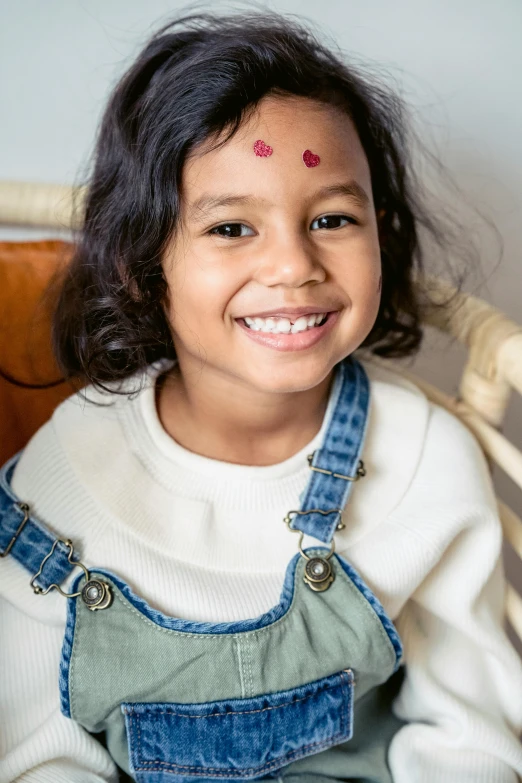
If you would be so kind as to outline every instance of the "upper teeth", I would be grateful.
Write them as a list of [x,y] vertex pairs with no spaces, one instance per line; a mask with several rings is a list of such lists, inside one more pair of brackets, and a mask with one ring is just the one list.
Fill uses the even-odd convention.
[[257,317],[253,318],[249,317],[245,317],[244,319],[249,328],[255,331],[269,332],[274,333],[297,333],[313,327],[322,321],[326,317],[326,313],[322,313],[299,317],[292,325],[290,318],[277,318],[273,317],[263,318]]

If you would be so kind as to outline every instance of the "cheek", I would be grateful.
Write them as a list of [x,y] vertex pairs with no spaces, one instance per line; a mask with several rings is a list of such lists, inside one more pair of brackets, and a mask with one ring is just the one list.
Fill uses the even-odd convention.
[[345,289],[349,297],[362,303],[369,304],[379,297],[382,283],[381,278],[381,265],[380,252],[378,244],[366,238],[361,242],[345,247],[335,260],[334,268],[338,270],[338,281]]
[[201,334],[208,328],[214,328],[217,321],[222,321],[224,312],[237,287],[233,285],[230,267],[221,257],[206,259],[200,256],[189,255],[178,261],[165,272],[169,293],[169,319],[172,329],[180,336],[188,332]]
[[377,317],[381,301],[381,286],[382,288],[380,251],[378,243],[370,240],[361,242],[359,246],[350,248],[344,262],[341,284],[345,291],[347,296],[350,329],[355,329],[358,334],[358,338],[362,341],[369,332]]

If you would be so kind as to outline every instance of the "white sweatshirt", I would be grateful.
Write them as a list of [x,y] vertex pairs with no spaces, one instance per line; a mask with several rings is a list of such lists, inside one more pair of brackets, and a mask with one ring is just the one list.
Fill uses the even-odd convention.
[[[515,783],[522,774],[522,664],[502,628],[505,581],[501,556],[502,533],[492,483],[482,450],[466,427],[398,374],[367,359],[362,360],[371,381],[371,401],[367,434],[362,455],[368,475],[354,485],[343,516],[346,527],[335,535],[336,550],[354,565],[394,621],[403,642],[406,677],[393,705],[394,713],[410,722],[394,735],[388,757],[394,783]],[[91,398],[114,405],[94,407],[75,395],[64,402],[27,445],[15,473],[12,488],[55,533],[72,539],[85,564],[111,569],[155,607],[167,614],[198,621],[232,621],[255,617],[278,603],[288,560],[297,552],[297,536],[282,522],[287,510],[299,508],[299,495],[310,475],[306,456],[323,441],[324,427],[307,446],[282,463],[268,466],[244,466],[206,458],[182,448],[162,429],[154,403],[154,379],[160,369],[151,366],[143,391],[131,398],[88,393]],[[54,591],[45,597],[32,594],[27,573],[11,556],[0,562],[0,783],[97,783],[117,780],[117,769],[105,749],[76,723],[60,714],[58,669],[67,601]],[[304,536],[303,547],[318,543]]]

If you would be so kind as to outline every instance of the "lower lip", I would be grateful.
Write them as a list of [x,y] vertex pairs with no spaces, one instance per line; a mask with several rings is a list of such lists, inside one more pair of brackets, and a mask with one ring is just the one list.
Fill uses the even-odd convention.
[[314,327],[305,331],[296,333],[266,333],[249,329],[242,319],[237,319],[236,322],[249,338],[260,344],[273,349],[281,351],[294,351],[306,349],[316,344],[326,335],[330,332],[338,319],[339,315],[339,311],[328,313],[327,319],[322,325]]

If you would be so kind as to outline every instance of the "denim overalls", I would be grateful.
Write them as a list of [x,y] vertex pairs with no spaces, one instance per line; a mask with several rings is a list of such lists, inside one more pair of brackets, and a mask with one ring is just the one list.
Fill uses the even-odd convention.
[[[61,711],[92,733],[103,732],[107,748],[118,765],[140,783],[188,783],[195,781],[293,780],[317,783],[336,780],[378,783],[392,783],[387,758],[389,744],[404,722],[393,714],[390,706],[403,678],[401,639],[381,604],[348,561],[334,550],[334,532],[344,526],[340,516],[354,483],[367,474],[360,456],[367,426],[370,392],[368,377],[360,362],[351,355],[335,367],[332,408],[322,447],[309,457],[311,473],[298,510],[289,510],[284,522],[299,535],[298,551],[288,563],[279,603],[257,618],[231,622],[198,622],[168,616],[150,606],[113,572],[100,567],[85,568],[69,540],[63,540],[30,514],[30,509],[9,487],[18,454],[0,470],[0,554],[13,556],[31,573],[30,588],[42,595],[55,588],[67,596],[68,611],[59,672]],[[75,567],[80,569],[67,594],[60,586]],[[302,550],[304,533],[325,544]]]

